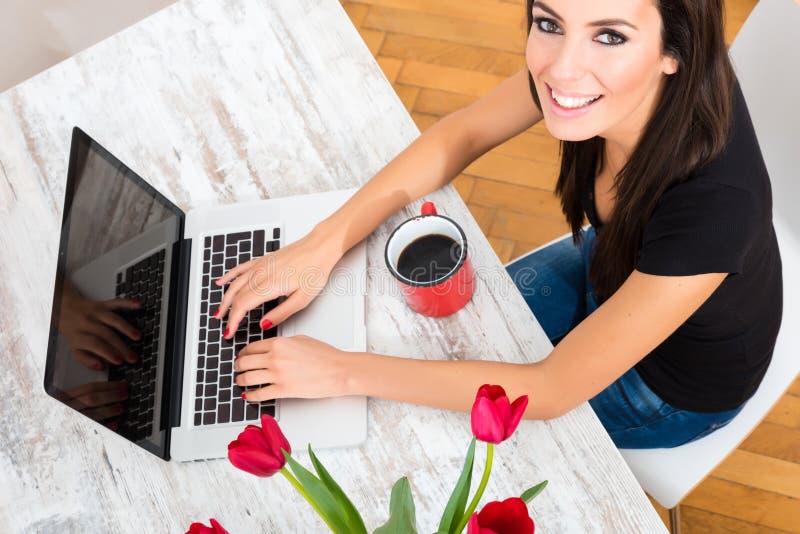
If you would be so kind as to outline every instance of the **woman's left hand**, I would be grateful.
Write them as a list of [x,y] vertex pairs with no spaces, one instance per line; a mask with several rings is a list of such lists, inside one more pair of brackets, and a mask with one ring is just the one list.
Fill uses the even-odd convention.
[[264,387],[246,392],[246,401],[256,402],[279,398],[317,398],[347,395],[347,364],[352,354],[307,336],[294,336],[292,337],[277,337],[251,343],[240,352],[234,364],[234,370],[240,373],[234,382],[241,387],[264,384],[269,384]]

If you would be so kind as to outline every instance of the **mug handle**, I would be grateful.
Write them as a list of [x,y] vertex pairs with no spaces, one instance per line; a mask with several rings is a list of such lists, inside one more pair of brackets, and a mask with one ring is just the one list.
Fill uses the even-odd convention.
[[428,201],[423,204],[421,208],[421,215],[425,216],[428,215],[438,215],[437,211],[433,202]]

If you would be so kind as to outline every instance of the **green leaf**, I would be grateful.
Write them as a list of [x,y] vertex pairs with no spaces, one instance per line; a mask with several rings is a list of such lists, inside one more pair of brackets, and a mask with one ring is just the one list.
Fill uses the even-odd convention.
[[345,518],[334,497],[325,485],[312,473],[306,469],[287,453],[283,451],[287,461],[297,479],[311,498],[316,503],[323,518],[326,522],[336,534],[348,534],[348,530]]
[[390,516],[387,522],[383,525],[375,530],[373,534],[417,534],[416,526],[415,509],[410,487],[407,477],[402,477],[393,486],[390,499]]
[[340,508],[344,512],[349,533],[367,534],[367,530],[359,513],[347,496],[318,459],[309,444],[308,451],[312,462],[321,480],[337,502]]
[[452,533],[461,520],[463,516],[470,490],[476,442],[476,438],[474,436],[469,446],[463,469],[447,504],[438,528],[440,532]]
[[546,480],[528,489],[521,494],[520,498],[527,503],[528,503],[540,493],[544,490],[548,483],[548,481]]

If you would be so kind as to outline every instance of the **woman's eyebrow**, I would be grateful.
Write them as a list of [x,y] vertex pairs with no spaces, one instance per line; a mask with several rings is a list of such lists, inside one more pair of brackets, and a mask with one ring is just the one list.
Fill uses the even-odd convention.
[[[635,25],[623,19],[602,19],[588,23],[587,25],[592,27],[613,26],[625,25],[637,31],[639,30]],[[563,18],[559,15],[551,8],[542,2],[536,0],[533,5],[533,6],[546,12],[559,22],[564,23]]]

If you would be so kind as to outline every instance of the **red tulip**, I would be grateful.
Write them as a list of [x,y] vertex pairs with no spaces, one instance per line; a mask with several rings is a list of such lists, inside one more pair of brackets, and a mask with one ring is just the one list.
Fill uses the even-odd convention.
[[269,477],[282,469],[286,462],[282,449],[291,455],[291,447],[274,419],[268,415],[261,415],[261,427],[249,425],[239,434],[238,438],[230,443],[228,447],[228,458],[233,465],[238,468],[260,477]]
[[526,503],[520,497],[513,497],[501,502],[497,501],[487,503],[481,511],[472,515],[467,526],[467,534],[533,534],[535,529],[534,523],[529,515]]
[[208,527],[201,523],[196,522],[191,524],[186,534],[229,534],[215,519],[211,518],[210,521],[212,527]]
[[471,417],[472,431],[476,438],[485,442],[498,444],[510,437],[517,427],[528,404],[528,396],[521,396],[511,404],[503,388],[499,386],[486,384],[480,387],[477,393],[475,402],[472,408]]

